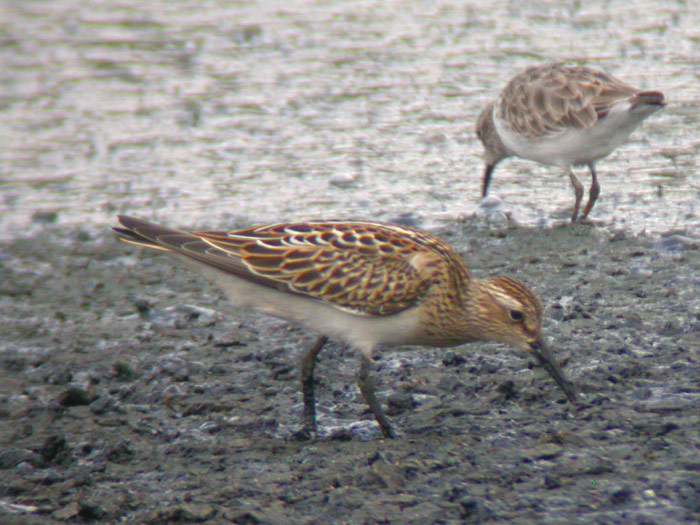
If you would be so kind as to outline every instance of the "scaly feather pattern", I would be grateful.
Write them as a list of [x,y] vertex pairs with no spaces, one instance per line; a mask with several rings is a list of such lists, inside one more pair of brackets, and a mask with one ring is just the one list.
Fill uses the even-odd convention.
[[253,227],[235,231],[184,232],[150,225],[141,221],[132,224],[129,217],[119,217],[126,228],[117,230],[131,242],[152,247],[158,246],[181,253],[201,262],[258,284],[316,299],[338,308],[364,315],[392,315],[414,306],[434,284],[446,279],[457,300],[471,276],[462,260],[449,245],[428,233],[407,227],[371,222],[331,221],[277,224]]
[[586,67],[570,66],[560,63],[547,67],[531,67],[513,78],[503,90],[498,106],[499,115],[514,131],[522,136],[533,139],[556,135],[571,129],[590,129],[609,112],[614,105],[628,99],[640,91],[602,71]]

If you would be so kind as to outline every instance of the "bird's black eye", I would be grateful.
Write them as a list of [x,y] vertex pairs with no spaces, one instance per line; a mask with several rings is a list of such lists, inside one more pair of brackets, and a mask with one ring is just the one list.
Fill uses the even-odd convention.
[[522,311],[516,310],[511,310],[510,312],[510,316],[512,320],[517,321],[521,321],[524,319],[524,315]]

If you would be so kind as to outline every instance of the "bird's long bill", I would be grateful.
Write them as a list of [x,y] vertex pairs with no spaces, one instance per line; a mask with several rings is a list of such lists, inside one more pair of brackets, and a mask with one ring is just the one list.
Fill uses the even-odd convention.
[[575,390],[572,384],[568,381],[545,345],[541,340],[537,340],[529,344],[529,349],[536,357],[541,365],[547,370],[564,392],[571,403],[576,403],[577,399]]

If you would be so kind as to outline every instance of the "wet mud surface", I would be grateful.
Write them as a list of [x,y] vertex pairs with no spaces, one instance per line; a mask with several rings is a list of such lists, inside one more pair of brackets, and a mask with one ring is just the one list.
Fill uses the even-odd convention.
[[[700,520],[700,275],[697,110],[698,10],[689,2],[391,2],[209,2],[193,11],[191,2],[0,2],[0,437],[0,523],[478,523],[694,523]],[[582,395],[582,406],[571,406],[549,376],[524,355],[497,344],[477,344],[446,350],[406,348],[379,353],[373,377],[400,439],[383,440],[355,384],[356,356],[337,341],[325,347],[317,366],[319,439],[302,443],[289,440],[302,421],[298,360],[315,337],[282,321],[229,310],[220,292],[167,257],[117,243],[109,228],[116,213],[133,214],[174,226],[220,228],[267,221],[327,218],[402,219],[440,234],[456,247],[477,275],[512,274],[529,284],[544,300],[549,345]],[[479,202],[483,150],[473,131],[476,116],[513,74],[533,64],[562,60],[600,67],[634,85],[666,92],[670,105],[643,125],[625,146],[599,164],[603,192],[592,216],[598,225],[557,226],[568,218],[573,197],[569,183],[552,169],[516,159],[498,168],[490,203]]]
[[550,377],[527,357],[498,344],[474,344],[446,350],[411,348],[386,350],[378,355],[374,375],[400,438],[382,440],[354,382],[358,360],[342,344],[332,343],[321,354],[317,369],[320,436],[310,443],[289,440],[302,419],[298,361],[314,336],[279,320],[227,310],[224,298],[197,275],[165,256],[118,243],[109,231],[97,234],[45,224],[35,236],[0,243],[0,520],[4,523],[112,522],[295,523],[653,523],[698,522],[700,516],[700,250],[697,241],[680,235],[636,236],[583,224],[543,229],[477,227],[467,220],[437,232],[456,247],[477,276],[508,274],[526,281],[542,298],[547,308],[545,326],[550,347],[580,392],[583,404],[571,407]]

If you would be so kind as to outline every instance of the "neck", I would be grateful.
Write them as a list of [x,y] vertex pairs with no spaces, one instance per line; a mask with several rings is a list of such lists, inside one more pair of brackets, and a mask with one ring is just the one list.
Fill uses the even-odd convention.
[[493,339],[485,335],[488,324],[490,298],[487,287],[484,287],[484,280],[471,279],[458,289],[459,299],[449,298],[442,294],[435,294],[426,305],[421,314],[422,318],[422,332],[418,338],[418,343],[433,346],[454,346],[478,340],[484,340]]
[[477,127],[479,137],[486,149],[486,160],[488,164],[494,166],[502,160],[510,156],[506,148],[497,132],[493,116],[495,103],[490,103],[479,115]]

